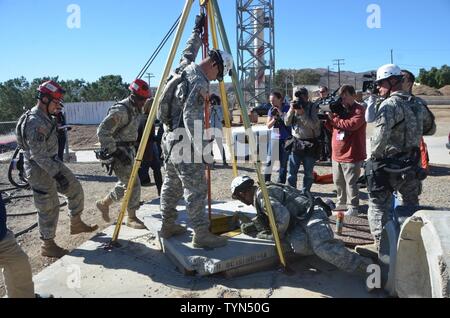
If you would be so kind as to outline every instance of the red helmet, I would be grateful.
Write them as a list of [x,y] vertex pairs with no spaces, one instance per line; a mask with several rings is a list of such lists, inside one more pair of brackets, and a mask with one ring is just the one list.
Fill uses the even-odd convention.
[[46,81],[39,86],[37,90],[38,92],[38,98],[41,99],[44,95],[48,95],[49,96],[53,99],[60,100],[60,102],[63,98],[63,96],[66,92],[59,84],[54,81]]
[[140,79],[136,79],[130,84],[129,89],[132,93],[142,98],[143,98],[147,99],[151,97],[151,92],[149,86],[145,81]]

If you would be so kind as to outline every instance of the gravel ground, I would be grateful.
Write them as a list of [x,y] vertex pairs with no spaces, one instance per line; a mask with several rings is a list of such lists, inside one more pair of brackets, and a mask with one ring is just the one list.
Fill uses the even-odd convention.
[[[69,168],[75,173],[81,182],[85,193],[85,210],[82,217],[88,223],[98,223],[100,232],[109,225],[103,222],[100,215],[95,209],[94,202],[105,196],[116,181],[115,177],[107,177],[98,164],[68,164]],[[450,209],[450,166],[432,166],[431,175],[424,183],[424,192],[421,197],[423,205],[426,205]],[[34,229],[18,238],[18,242],[29,256],[34,275],[56,260],[40,256],[40,243],[38,229]],[[96,233],[73,236],[69,235],[69,219],[67,213],[67,207],[62,207],[57,232],[56,240],[59,245],[70,250],[76,248]],[[230,200],[229,187],[232,180],[232,169],[218,166],[212,173],[212,194],[213,200]],[[95,147],[97,143],[96,132],[96,126],[75,126],[69,136],[70,145],[72,149],[87,149]],[[450,112],[448,108],[436,108],[431,108],[437,117],[438,127],[437,136],[447,136],[450,122]],[[8,202],[6,207],[9,214],[31,212],[35,209],[31,197]],[[36,215],[8,218],[8,227],[16,233],[28,228],[36,222]],[[334,185],[318,185],[314,184],[312,190],[315,194],[325,198],[335,199]],[[2,163],[0,167],[0,189],[11,188],[7,179],[8,164]],[[157,197],[156,187],[143,188],[141,200],[151,200]],[[252,177],[256,177],[254,165],[248,164],[239,164],[240,174],[246,174]],[[367,211],[367,192],[361,191],[361,198],[362,212]],[[331,167],[316,167],[318,174],[326,174],[331,173]],[[12,196],[31,194],[27,191],[13,191],[7,193]],[[5,294],[4,285],[0,276],[0,298]],[[261,117],[259,123],[263,124],[267,118]],[[119,206],[116,204],[114,211],[118,214]],[[302,171],[300,171],[299,184],[302,180]],[[239,117],[235,116],[235,123],[239,123]],[[369,136],[372,127],[368,127]],[[278,175],[274,172],[273,180]]]
[[[108,225],[103,222],[100,215],[95,209],[94,202],[105,195],[113,185],[116,179],[105,175],[100,166],[96,164],[69,164],[70,169],[75,173],[81,182],[85,193],[85,208],[82,218],[89,223],[97,223],[100,227],[98,231],[105,229]],[[422,196],[422,204],[439,207],[450,207],[450,165],[431,168],[431,175],[424,183],[424,192]],[[36,228],[31,231],[19,237],[18,242],[29,256],[34,275],[57,260],[40,256],[40,243],[38,229]],[[67,214],[67,207],[62,207],[56,237],[57,243],[63,247],[72,250],[93,236],[96,233],[71,236],[69,232],[69,220]],[[229,188],[233,177],[231,168],[226,168],[218,166],[212,172],[212,194],[213,200],[230,200]],[[31,198],[25,198],[7,203],[7,213],[24,213],[35,209]],[[15,232],[25,229],[36,222],[36,216],[8,217],[8,227]],[[314,184],[312,189],[315,194],[325,198],[335,198],[334,185],[318,185]],[[10,188],[6,177],[8,168],[7,164],[0,164],[0,188]],[[252,177],[257,177],[252,164],[239,164],[239,174],[246,174]],[[142,200],[151,200],[157,197],[156,187],[143,188]],[[363,211],[367,211],[367,192],[361,191]],[[331,167],[321,166],[316,169],[319,174],[331,173]],[[3,282],[0,280],[0,298],[5,292]],[[26,190],[16,192],[9,192],[14,195],[30,194]],[[118,214],[119,206],[116,204],[114,211]],[[299,182],[303,179],[300,171]],[[278,174],[274,173],[273,180]]]

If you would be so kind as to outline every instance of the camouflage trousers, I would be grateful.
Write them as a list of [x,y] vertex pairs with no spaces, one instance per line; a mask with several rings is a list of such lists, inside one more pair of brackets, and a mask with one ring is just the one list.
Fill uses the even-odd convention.
[[6,236],[3,240],[0,240],[0,267],[2,270],[7,292],[7,296],[10,298],[34,298],[34,285],[32,279],[32,272],[28,257],[17,243],[12,232],[9,230]]
[[[369,193],[369,203],[368,218],[370,230],[374,237],[375,243],[378,247],[380,241],[383,228],[390,218],[394,197],[392,192],[388,189]],[[419,196],[421,192],[421,182],[417,178],[409,181],[396,184],[391,179],[391,184],[396,191],[400,196],[401,205],[406,205],[417,206],[419,202]]]
[[[111,191],[109,196],[113,201],[118,202],[124,197],[130,178],[132,171],[133,165],[125,165],[120,162],[117,159],[114,163],[113,170],[119,181],[117,182],[115,186]],[[138,210],[140,206],[141,188],[139,176],[136,176],[134,185],[130,199],[128,205],[128,210],[134,211]]]
[[420,180],[416,179],[403,185],[397,192],[397,196],[399,201],[400,201],[401,205],[408,205],[415,206],[419,205],[419,197],[422,192],[422,183]]
[[[209,221],[205,212],[207,192],[207,184],[205,176],[205,165],[192,163],[172,163],[169,158],[165,165],[166,174],[161,193],[161,211],[164,222],[175,222],[178,216],[176,208],[180,200],[184,195],[188,217],[195,232],[201,228],[209,227]],[[163,144],[163,148],[166,156],[168,155],[167,146]]]
[[346,248],[343,242],[334,238],[334,235],[329,225],[326,213],[321,208],[316,208],[309,221],[299,221],[294,228],[290,230],[287,236],[287,240],[289,241],[294,253],[306,256],[312,255],[316,255],[323,260],[346,272],[352,273],[356,271],[360,265],[364,265],[364,258]]
[[60,209],[60,203],[58,193],[60,193],[67,197],[69,213],[69,216],[73,217],[81,214],[84,208],[84,193],[80,183],[70,169],[61,163],[60,173],[68,180],[69,184],[67,189],[61,189],[54,178],[32,161],[26,164],[26,168],[28,181],[33,191],[34,202],[38,212],[38,220],[41,239],[49,240],[55,238]]

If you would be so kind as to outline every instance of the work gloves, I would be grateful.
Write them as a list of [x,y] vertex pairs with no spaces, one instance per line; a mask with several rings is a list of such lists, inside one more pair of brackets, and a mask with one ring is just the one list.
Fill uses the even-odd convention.
[[252,223],[245,223],[241,224],[241,232],[246,235],[260,239],[267,240],[274,240],[273,236],[270,230],[264,230],[260,231],[255,223],[251,222]]
[[241,224],[240,228],[242,233],[246,235],[254,237],[257,233],[258,232],[256,227],[254,223],[252,222],[250,223],[245,223]]
[[256,237],[259,239],[268,240],[272,240],[272,241],[274,240],[273,233],[272,235],[271,231],[266,230],[266,231],[259,232]]
[[116,148],[118,149],[113,153],[113,157],[115,158],[119,161],[124,165],[131,165],[132,163],[131,159],[127,153],[121,149],[120,148]]
[[200,35],[202,35],[204,30],[205,22],[205,14],[202,13],[202,14],[196,16],[195,22],[194,31]]
[[70,184],[68,179],[60,172],[54,176],[54,178],[56,181],[58,185],[59,190],[63,192],[67,191],[69,187]]

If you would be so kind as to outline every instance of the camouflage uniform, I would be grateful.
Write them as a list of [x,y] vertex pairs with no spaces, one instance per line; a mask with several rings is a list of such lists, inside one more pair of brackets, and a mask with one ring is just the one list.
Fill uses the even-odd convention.
[[[109,196],[113,200],[117,202],[123,198],[128,185],[132,170],[136,153],[135,152],[135,145],[138,135],[138,129],[141,112],[133,105],[129,97],[110,107],[107,117],[102,122],[98,128],[97,133],[102,150],[106,150],[110,155],[119,148],[127,154],[130,160],[129,164],[124,163],[117,159],[113,162],[113,170],[119,181],[111,191]],[[139,179],[137,175],[131,197],[128,206],[128,210],[137,211],[140,206],[140,195],[141,191]]]
[[[16,134],[18,138],[18,144],[24,149],[24,165],[28,181],[33,191],[35,205],[38,211],[38,221],[41,238],[45,240],[50,240],[55,238],[57,224],[59,216],[60,204],[58,196],[58,192],[63,194],[67,197],[68,201],[69,214],[72,218],[81,214],[84,208],[84,193],[81,185],[72,172],[62,163],[58,157],[58,142],[56,128],[56,120],[44,113],[39,107],[35,106],[30,111],[21,125],[16,128]],[[66,189],[62,189],[54,178],[57,174],[61,174],[68,180],[69,184]]]
[[[165,159],[165,166],[166,174],[161,194],[161,210],[165,224],[174,223],[178,216],[176,207],[180,199],[184,196],[190,221],[195,232],[207,229],[209,225],[205,212],[207,189],[205,174],[205,165],[202,160],[206,142],[202,140],[204,132],[203,128],[205,99],[209,94],[209,80],[198,65],[194,63],[195,59],[202,44],[200,36],[194,31],[187,43],[187,47],[183,52],[183,56],[178,70],[183,70],[186,74],[186,78],[188,89],[185,98],[175,98],[173,109],[180,109],[179,114],[173,118],[174,127],[164,127],[165,133],[163,137],[162,146]],[[192,141],[191,153],[182,163],[174,156],[179,154],[176,146],[181,128],[183,135],[183,143],[186,144],[186,140]],[[194,123],[197,124],[195,137],[194,134]],[[177,134],[173,131],[179,128]]]
[[[415,179],[402,187],[402,192],[399,192],[398,195],[399,202],[403,205],[411,205],[415,206],[419,205],[419,197],[422,192],[422,183],[419,179]],[[413,97],[412,101],[418,104],[422,108],[423,122],[423,135],[430,136],[435,134],[437,128],[433,119],[430,113],[427,109],[427,103],[422,99],[413,95],[406,95],[404,96]]]
[[28,257],[19,245],[14,237],[14,234],[10,231],[8,231],[5,237],[0,239],[0,268],[4,268],[2,271],[7,292],[8,298],[35,298],[34,289],[34,285],[32,279],[32,272]]
[[[375,130],[371,139],[371,146],[372,152],[371,157],[380,160],[387,159],[400,154],[406,154],[407,158],[414,147],[418,149],[423,127],[423,109],[416,104],[412,103],[407,99],[411,96],[410,94],[400,91],[394,93],[381,104],[375,123]],[[369,191],[369,207],[368,216],[371,232],[375,239],[375,242],[378,246],[383,226],[387,223],[392,204],[392,190],[385,187],[381,190],[373,191]],[[407,181],[401,179],[401,175],[389,173],[386,179],[392,189],[399,192],[403,199],[403,204],[408,205],[417,205],[420,191],[420,183],[415,176]]]
[[[325,212],[320,208],[315,208],[310,217],[303,218],[307,212],[308,206],[301,202],[302,192],[290,186],[273,185],[268,185],[268,193],[279,233],[280,238],[286,238],[295,253],[307,256],[314,254],[326,261],[347,272],[360,272],[365,270],[370,261],[347,249],[341,241],[334,239],[334,235],[328,223],[328,218]],[[258,188],[255,194],[254,201],[254,205],[260,215],[265,213],[265,202],[261,189]]]

